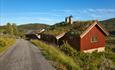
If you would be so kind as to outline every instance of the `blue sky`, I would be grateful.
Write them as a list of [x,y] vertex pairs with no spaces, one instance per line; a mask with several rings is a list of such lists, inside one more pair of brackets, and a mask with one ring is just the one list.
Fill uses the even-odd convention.
[[64,19],[66,16],[73,15],[73,19],[76,20],[92,20],[96,19],[101,20],[112,18],[114,18],[115,16],[115,0],[0,0],[0,25],[3,25],[7,23],[8,22],[15,23],[19,25],[19,24],[36,23],[40,23],[53,24],[57,22],[64,21]]

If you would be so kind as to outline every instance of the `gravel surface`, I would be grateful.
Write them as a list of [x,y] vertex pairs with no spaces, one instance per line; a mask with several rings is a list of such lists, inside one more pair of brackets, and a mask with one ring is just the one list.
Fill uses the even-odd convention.
[[0,70],[54,70],[56,69],[52,67],[51,64],[49,64],[47,60],[42,56],[40,50],[32,44],[29,42],[22,39],[18,39],[20,40],[17,40],[16,44],[10,48],[9,49],[4,55],[0,56]]

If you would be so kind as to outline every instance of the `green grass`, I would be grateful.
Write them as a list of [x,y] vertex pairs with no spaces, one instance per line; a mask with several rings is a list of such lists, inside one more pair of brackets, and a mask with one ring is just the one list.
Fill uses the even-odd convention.
[[[110,69],[115,69],[115,43],[114,45],[115,38],[113,37],[109,37],[111,38],[108,38],[106,47],[105,52],[98,52],[94,51],[93,53],[85,53],[74,50],[76,49],[71,48],[71,46],[67,43],[65,41],[64,45],[63,45],[59,47],[53,46],[37,40],[33,40],[32,43],[39,47],[39,49],[40,47],[42,51],[44,56],[49,60],[53,61],[53,63],[58,63],[57,67],[58,66],[59,66],[58,69],[57,70],[84,70],[84,69],[87,65],[88,69],[89,70],[100,70],[100,68],[105,68],[103,69],[108,70],[107,67],[109,68]],[[108,67],[108,63],[111,66],[109,67]],[[60,68],[61,66],[61,69],[59,69]]]
[[15,39],[14,39],[10,37],[4,36],[0,36],[0,53],[6,50],[7,48],[15,43]]
[[[64,70],[81,70],[77,63],[75,63],[75,61],[70,57],[66,55],[57,48],[51,45],[46,44],[40,41],[34,40],[31,42],[43,50],[43,55],[49,60],[53,61],[57,63],[59,63],[65,66],[67,68]],[[60,68],[59,70],[61,70]],[[62,70],[63,70],[63,69],[62,68]]]

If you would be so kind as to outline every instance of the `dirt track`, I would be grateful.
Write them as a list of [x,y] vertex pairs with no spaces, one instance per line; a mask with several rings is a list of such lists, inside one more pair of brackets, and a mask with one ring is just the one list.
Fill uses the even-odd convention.
[[50,65],[46,59],[45,61],[45,59],[41,54],[39,49],[27,41],[26,41],[22,39],[18,40],[17,40],[16,44],[10,48],[9,49],[5,54],[0,57],[0,70],[55,70],[51,65],[51,63]]

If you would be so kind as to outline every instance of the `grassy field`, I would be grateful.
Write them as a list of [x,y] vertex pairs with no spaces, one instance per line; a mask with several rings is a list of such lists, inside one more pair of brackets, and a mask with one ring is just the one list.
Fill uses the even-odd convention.
[[108,37],[107,40],[106,50],[105,52],[101,52],[99,53],[95,51],[96,52],[90,53],[85,53],[77,51],[76,50],[72,48],[66,43],[63,45],[59,47],[53,46],[37,40],[33,40],[32,43],[39,47],[40,49],[41,47],[41,50],[44,56],[51,62],[52,62],[52,65],[58,69],[56,70],[87,70],[85,69],[90,70],[103,70],[101,69],[108,70],[114,70],[115,68],[115,42],[114,44],[115,40],[114,42],[115,38],[113,37]]
[[0,36],[0,54],[2,52],[15,43],[15,39],[12,38],[7,36]]
[[78,63],[74,63],[76,62],[70,57],[66,55],[57,48],[51,45],[46,44],[40,41],[34,40],[33,39],[32,43],[39,47],[39,49],[40,47],[42,51],[44,56],[49,60],[54,62],[53,63],[54,67],[58,68],[56,69],[59,70],[81,70],[77,64]]

